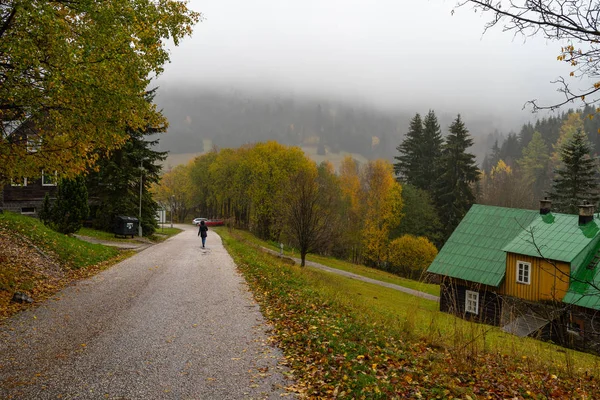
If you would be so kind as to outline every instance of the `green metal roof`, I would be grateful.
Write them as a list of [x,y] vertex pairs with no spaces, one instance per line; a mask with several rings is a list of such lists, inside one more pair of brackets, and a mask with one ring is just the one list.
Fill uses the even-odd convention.
[[509,252],[571,263],[583,253],[584,258],[588,251],[584,252],[600,231],[595,220],[582,226],[578,225],[578,215],[553,213],[555,214],[540,215],[527,226],[523,226],[520,233],[502,249]]
[[582,227],[578,223],[578,215],[554,213],[540,215],[538,211],[479,205],[473,205],[446,243],[428,269],[429,272],[497,287],[501,284],[506,272],[506,252],[520,254],[566,262],[570,264],[572,273],[570,287],[562,302],[593,309],[600,310],[600,263],[590,270],[588,267],[596,255],[600,255],[600,219],[596,218]]
[[562,301],[566,303],[573,304],[584,307],[600,310],[600,265],[596,265],[591,270],[587,267],[600,250],[600,234],[599,237],[588,247],[585,259],[578,265],[576,270],[572,275],[569,289]]
[[454,231],[428,269],[429,272],[498,287],[505,276],[505,265],[506,255],[502,248],[511,241],[539,215],[538,211],[489,206],[474,204]]

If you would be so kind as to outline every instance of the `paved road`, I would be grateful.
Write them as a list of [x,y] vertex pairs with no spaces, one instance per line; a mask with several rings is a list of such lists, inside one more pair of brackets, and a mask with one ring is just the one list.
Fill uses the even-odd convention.
[[279,350],[268,344],[265,324],[260,312],[216,233],[209,231],[206,249],[202,249],[194,227],[181,225],[185,231],[163,243],[148,248],[92,278],[68,288],[40,306],[10,319],[0,327],[0,398],[37,399],[101,399],[226,399],[279,398],[288,384],[276,362],[281,356]]
[[[342,270],[333,268],[314,262],[306,260],[305,265],[323,270],[350,278],[374,284],[386,287],[429,300],[438,302],[440,301],[439,296],[432,295],[427,293],[404,287],[399,285],[377,280]],[[262,247],[263,250],[278,256],[279,253],[265,247]],[[293,260],[297,264],[301,264],[301,259],[292,257],[287,257]]]

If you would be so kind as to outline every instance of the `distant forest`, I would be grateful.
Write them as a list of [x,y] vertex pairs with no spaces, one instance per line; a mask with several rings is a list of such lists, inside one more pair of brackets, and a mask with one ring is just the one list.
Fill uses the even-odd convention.
[[[397,154],[396,148],[403,140],[415,111],[426,115],[429,110],[401,110],[391,113],[364,105],[319,99],[297,98],[290,96],[261,95],[235,90],[211,90],[199,88],[162,88],[158,91],[157,102],[169,120],[170,126],[167,134],[163,135],[160,142],[160,150],[167,150],[174,154],[201,152],[209,150],[204,148],[206,140],[220,148],[236,148],[245,144],[275,140],[284,145],[321,146],[321,151],[358,153],[369,159],[383,158],[391,161]],[[480,164],[495,140],[503,140],[504,136],[493,127],[493,122],[484,116],[463,114],[466,124],[475,141],[472,151]],[[435,109],[444,136],[456,114],[446,114]]]
[[[533,123],[524,124],[518,133],[510,132],[506,137],[502,135],[488,137],[487,142],[490,145],[483,160],[481,167],[488,174],[500,159],[508,165],[514,167],[516,161],[522,157],[523,149],[531,142],[534,132],[539,132],[547,146],[551,147],[557,144],[561,135],[561,128],[563,134],[580,128],[586,133],[593,150],[593,155],[600,156],[600,115],[596,115],[596,109],[587,105],[583,110],[575,110],[571,109],[555,116],[545,117],[538,119]],[[567,122],[571,114],[578,114],[577,118],[572,115],[572,121]]]

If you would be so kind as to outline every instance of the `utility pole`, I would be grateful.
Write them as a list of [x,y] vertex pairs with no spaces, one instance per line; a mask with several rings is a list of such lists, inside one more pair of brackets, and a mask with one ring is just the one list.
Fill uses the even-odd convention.
[[174,197],[176,196],[172,195],[171,198],[171,203],[170,201],[171,207],[171,228],[173,228],[173,209]]
[[143,160],[144,159],[140,160],[140,184],[139,205],[139,216],[138,223],[139,237],[142,237],[142,199],[143,179]]

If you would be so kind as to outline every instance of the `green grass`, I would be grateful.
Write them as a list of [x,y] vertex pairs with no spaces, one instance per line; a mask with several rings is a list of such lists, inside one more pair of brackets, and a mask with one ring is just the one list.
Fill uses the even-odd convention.
[[158,242],[163,241],[181,232],[182,232],[182,230],[177,228],[172,228],[168,227],[160,228],[160,226],[150,238],[150,240]]
[[[308,254],[306,260],[311,261],[333,268],[381,281],[394,284],[433,295],[440,296],[440,289],[438,285],[408,279],[392,274],[388,272],[340,260],[334,258]],[[236,235],[238,235],[248,242],[279,252],[279,244],[272,242],[263,241],[246,231],[236,231]],[[296,249],[284,247],[284,256],[299,258],[300,256]]]
[[8,212],[5,212],[0,215],[0,226],[11,232],[17,233],[29,239],[37,246],[49,253],[56,254],[61,264],[65,265],[72,269],[78,269],[99,263],[110,259],[118,255],[119,250],[111,247],[86,242],[73,237],[55,232],[45,226],[37,219]]
[[[138,241],[139,239],[137,236],[124,238],[115,236],[114,233],[107,232],[89,228],[83,227],[76,233],[79,235],[90,237],[106,241],[121,242],[125,242]],[[181,230],[177,228],[173,228],[167,227],[163,228],[159,227],[154,234],[146,238],[152,241],[162,241],[181,232]]]
[[238,236],[238,232],[220,228],[218,233],[251,287],[264,315],[274,327],[273,332],[298,380],[296,390],[310,397],[338,397],[397,398],[489,398],[563,398],[600,398],[599,390],[592,377],[600,365],[598,357],[562,348],[529,338],[523,339],[506,334],[496,327],[472,323],[438,311],[436,303],[372,284],[339,276],[316,269],[302,268],[260,251],[248,244],[246,235]]

